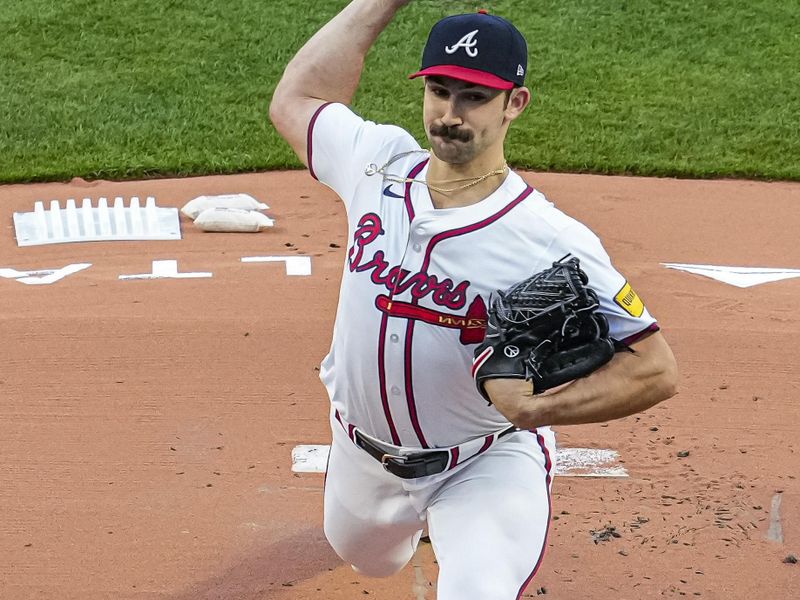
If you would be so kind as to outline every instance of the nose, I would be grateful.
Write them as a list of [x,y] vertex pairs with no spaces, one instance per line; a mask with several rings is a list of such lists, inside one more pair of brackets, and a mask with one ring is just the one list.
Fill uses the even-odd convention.
[[463,120],[457,108],[455,101],[452,99],[446,104],[446,110],[441,118],[443,125],[450,127],[463,125]]

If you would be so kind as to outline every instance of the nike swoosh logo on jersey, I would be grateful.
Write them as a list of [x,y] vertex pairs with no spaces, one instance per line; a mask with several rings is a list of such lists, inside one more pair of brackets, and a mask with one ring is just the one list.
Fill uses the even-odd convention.
[[391,185],[388,185],[383,191],[383,195],[390,197],[399,198],[403,198],[403,196],[395,193],[391,190]]

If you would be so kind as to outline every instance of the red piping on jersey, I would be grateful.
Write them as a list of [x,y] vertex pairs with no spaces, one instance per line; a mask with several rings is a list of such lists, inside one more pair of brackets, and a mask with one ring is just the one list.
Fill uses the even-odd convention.
[[552,481],[552,468],[553,464],[550,455],[549,451],[545,443],[544,437],[535,429],[531,431],[536,435],[540,448],[541,448],[545,458],[545,468],[547,473],[546,477],[546,481],[549,487]]
[[434,236],[431,240],[426,250],[426,254],[420,272],[426,272],[429,265],[432,251],[435,245],[441,241],[447,239],[470,233],[487,226],[504,216],[526,198],[533,192],[533,188],[528,186],[517,198],[507,204],[503,209],[481,221],[472,224],[468,226],[442,232]]
[[[379,335],[378,357],[379,383],[383,409],[394,445],[400,446],[401,444],[390,410],[389,395],[386,388],[385,361],[386,330],[388,322],[388,313],[383,313]],[[411,384],[410,364],[406,355],[406,367],[405,377],[407,402],[412,425],[423,448],[429,448],[419,425]],[[410,188],[413,182],[409,181],[405,184],[404,202],[410,223],[415,215],[410,196]],[[430,158],[426,158],[412,168],[406,179],[413,179],[424,168]],[[395,280],[394,289],[390,290],[389,302],[397,292],[397,286],[401,277],[397,276]],[[407,330],[406,339],[406,349],[410,341],[410,334]]]
[[494,436],[492,435],[488,435],[490,436],[486,436],[484,444],[481,448],[476,454],[475,456],[477,456],[481,454],[485,451],[492,445],[495,440]]
[[355,426],[351,424],[345,424],[338,410],[339,409],[335,409],[335,417],[342,427],[346,432],[351,441],[355,442],[355,436],[354,434],[355,430]]
[[[426,248],[426,254],[419,272],[427,274],[433,248],[441,241],[449,238],[471,233],[489,225],[505,215],[532,193],[533,189],[528,186],[521,194],[496,213],[479,222],[463,227],[442,232],[433,237]],[[414,400],[413,383],[411,372],[412,366],[412,341],[414,320],[409,319],[407,326],[405,352],[405,368],[406,394],[411,422],[420,443],[424,448],[428,448],[423,435],[422,428],[419,422]],[[407,182],[406,198],[410,198],[410,182]],[[414,298],[410,304],[417,305],[419,300]],[[411,203],[407,202],[407,209]],[[420,169],[424,162],[419,165]],[[412,173],[417,170],[416,166]]]
[[[475,453],[467,458],[467,460],[471,460],[478,456],[491,447],[493,443],[499,439],[499,435],[492,434],[485,437],[484,443],[480,449]],[[451,470],[458,465],[459,455],[459,449],[455,447],[451,449],[451,456],[450,465],[447,470]]]
[[409,320],[405,338],[405,347],[404,351],[405,357],[404,373],[406,392],[406,399],[412,426],[422,447],[428,450],[429,446],[426,440],[420,424],[417,412],[413,390],[413,383],[411,353],[411,348],[414,325],[414,320]]
[[378,342],[378,370],[381,399],[385,415],[392,439],[392,443],[397,446],[402,446],[395,427],[391,413],[386,386],[385,357],[386,332],[388,321],[388,314],[383,312],[380,328]]
[[313,155],[312,148],[313,144],[312,135],[313,127],[318,117],[322,110],[331,104],[334,104],[331,102],[326,102],[317,109],[309,122],[307,133],[307,161],[310,174],[313,178],[318,180],[313,168],[312,155]]
[[658,323],[653,323],[643,330],[637,333],[633,334],[622,340],[622,343],[626,345],[631,345],[639,341],[652,333],[656,332],[660,330]]
[[546,529],[542,546],[537,560],[531,573],[523,583],[516,597],[517,600],[521,598],[527,586],[535,576],[543,561],[550,530],[550,525],[552,518],[552,500],[550,490],[552,461],[543,437],[538,431],[534,429],[530,432],[535,434],[539,445],[544,455],[545,460],[546,478],[546,486],[548,501],[548,512],[546,524]]
[[[413,332],[414,321],[409,319],[405,339],[405,370],[404,377],[406,392],[406,401],[412,426],[422,447],[427,450],[429,446],[422,431],[417,412],[413,389],[412,367],[410,357],[410,349]],[[411,199],[411,187],[414,179],[423,169],[430,159],[426,158],[411,169],[408,174],[404,192],[404,201],[410,224],[414,220],[415,213]],[[397,293],[397,287],[400,277],[396,277],[392,297]]]
[[[404,201],[409,219],[409,222],[413,221],[415,214],[411,200],[411,189],[412,181],[407,181],[405,185]],[[430,159],[426,158],[415,166],[412,169],[407,176],[407,180],[412,180],[419,174]]]
[[450,458],[450,465],[447,470],[451,470],[458,464],[459,454],[459,450],[456,446],[450,450],[451,457]]

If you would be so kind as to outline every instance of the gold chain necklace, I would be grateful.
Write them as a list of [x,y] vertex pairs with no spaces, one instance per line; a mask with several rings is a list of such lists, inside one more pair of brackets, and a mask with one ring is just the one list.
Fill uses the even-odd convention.
[[416,153],[426,153],[430,154],[430,151],[422,150],[413,150],[398,154],[390,158],[383,166],[379,167],[373,162],[366,166],[365,173],[368,177],[377,174],[381,174],[385,180],[398,183],[420,183],[425,185],[431,190],[445,194],[469,188],[482,182],[491,177],[504,174],[509,167],[505,161],[502,167],[488,172],[482,176],[441,181],[440,184],[449,184],[463,182],[468,182],[461,185],[450,188],[446,188],[435,185],[426,181],[394,175],[386,172],[386,170],[391,164],[404,157]]

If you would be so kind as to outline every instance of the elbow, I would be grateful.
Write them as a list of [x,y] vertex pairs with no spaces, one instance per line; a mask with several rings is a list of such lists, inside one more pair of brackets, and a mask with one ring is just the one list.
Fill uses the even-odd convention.
[[292,114],[290,108],[291,102],[277,90],[270,103],[268,112],[269,118],[274,128],[283,138],[288,139],[292,132]]
[[280,132],[280,126],[283,121],[285,102],[283,101],[279,83],[279,85],[274,92],[270,102],[268,110],[269,119]]
[[679,390],[679,376],[677,368],[677,365],[676,365],[670,376],[669,383],[667,390],[666,389],[667,398],[671,397],[677,394]]
[[291,109],[296,104],[298,97],[291,78],[284,74],[278,82],[273,92],[268,109],[268,113],[270,120],[278,131],[281,132],[285,125],[291,121]]
[[679,369],[673,352],[660,333],[656,333],[642,341],[638,356],[642,359],[640,364],[641,386],[637,386],[642,394],[642,402],[649,407],[672,397],[678,393],[679,375]]
[[669,360],[663,361],[661,368],[655,380],[653,385],[656,402],[660,402],[668,399],[678,394],[679,374],[677,363],[670,352]]

